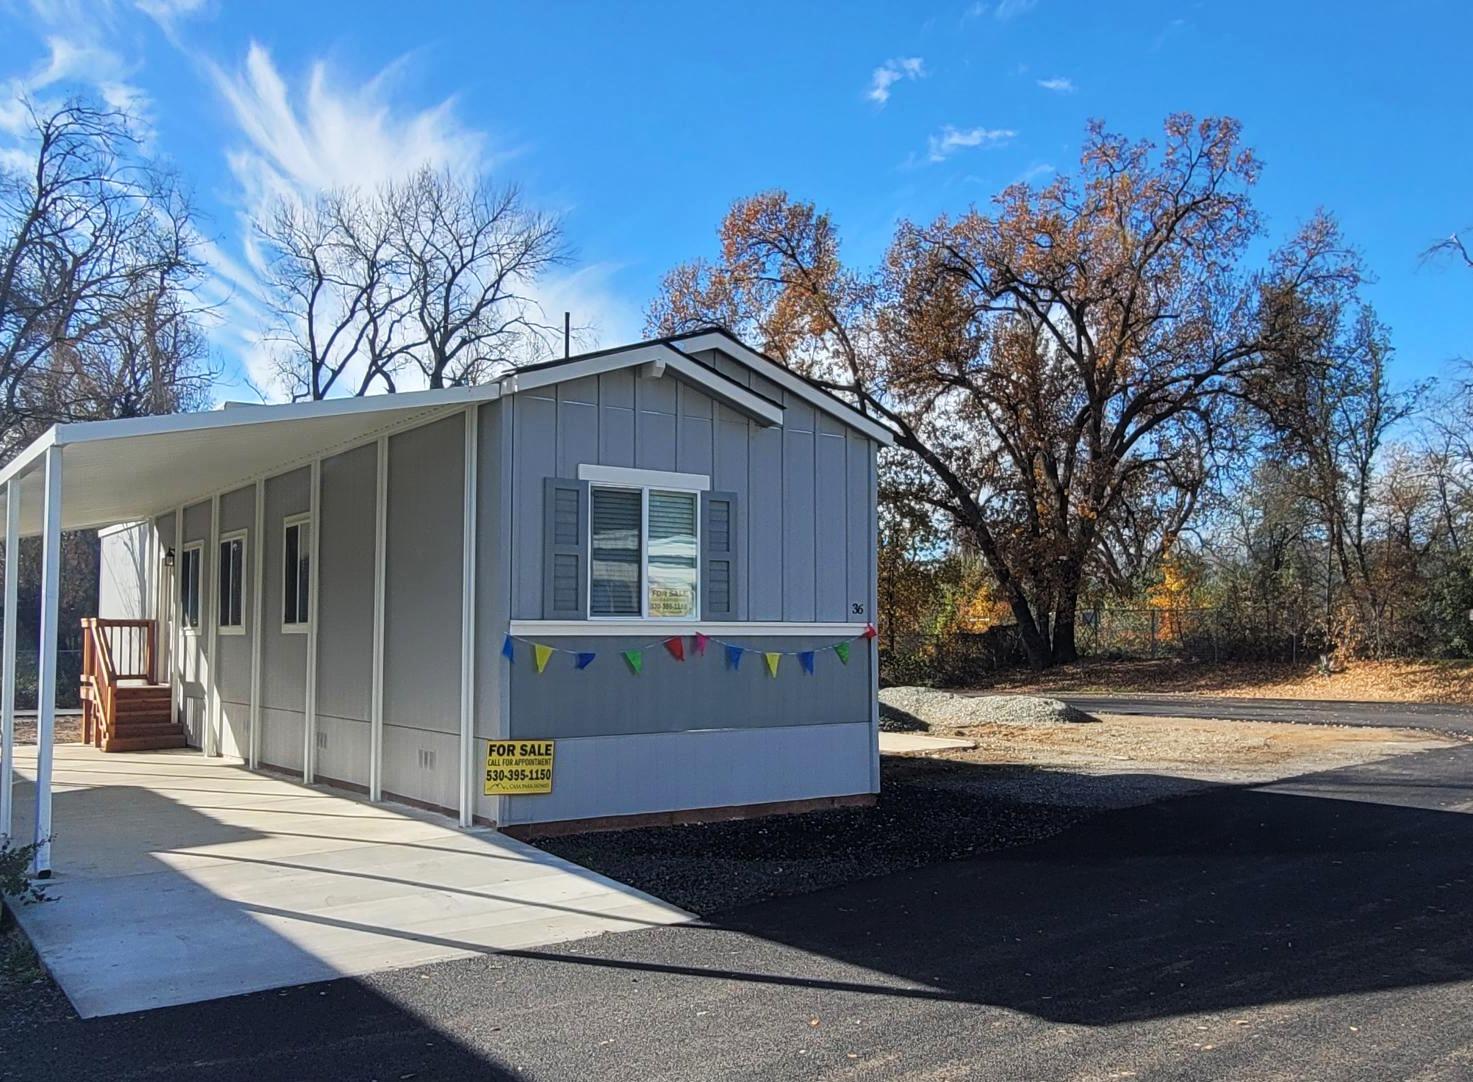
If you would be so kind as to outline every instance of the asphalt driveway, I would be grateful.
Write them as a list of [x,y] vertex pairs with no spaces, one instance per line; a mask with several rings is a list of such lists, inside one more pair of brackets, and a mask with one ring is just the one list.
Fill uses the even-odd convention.
[[1181,717],[1380,727],[1401,727],[1463,735],[1473,733],[1473,707],[1455,704],[1322,701],[1164,694],[1108,694],[1060,693],[1056,697],[1085,711]]
[[1251,789],[1228,788],[1105,814],[1039,844],[755,906],[700,925],[656,929],[110,1019],[5,1028],[0,1039],[0,1075],[73,1078],[360,1079],[527,1077],[553,1079],[855,1078],[1464,1079],[1473,1066],[1473,747],[1472,743]]

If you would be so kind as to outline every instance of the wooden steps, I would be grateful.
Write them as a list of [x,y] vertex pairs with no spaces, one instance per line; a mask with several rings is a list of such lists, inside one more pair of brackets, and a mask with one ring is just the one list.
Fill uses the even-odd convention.
[[83,619],[84,643],[81,691],[84,719],[84,739],[106,752],[146,751],[188,746],[185,731],[175,720],[171,686],[154,682],[156,626],[152,620]]
[[185,730],[174,719],[170,686],[149,684],[137,685],[122,684],[114,692],[114,713],[103,740],[102,750],[107,752],[153,750],[186,746]]

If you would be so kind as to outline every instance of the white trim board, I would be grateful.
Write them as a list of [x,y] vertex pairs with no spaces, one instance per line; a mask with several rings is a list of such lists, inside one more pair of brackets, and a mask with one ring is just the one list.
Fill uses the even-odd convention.
[[579,464],[577,480],[599,484],[661,489],[673,489],[702,492],[711,490],[711,481],[708,475],[646,469],[588,464]]
[[697,352],[713,349],[725,353],[823,412],[835,417],[885,446],[894,444],[894,432],[828,393],[816,387],[729,335],[717,330],[685,338],[671,340],[672,347],[684,353]]
[[620,637],[693,635],[698,632],[711,636],[749,637],[753,636],[794,637],[832,636],[836,638],[855,637],[864,633],[868,625],[863,623],[703,622],[686,620],[616,619],[601,618],[587,621],[529,620],[510,620],[508,633],[517,637],[554,637],[583,636]]
[[633,367],[640,368],[649,378],[660,378],[667,372],[698,386],[717,400],[768,427],[782,425],[784,413],[783,407],[663,343],[654,343],[629,347],[582,359],[574,358],[569,361],[527,371],[514,371],[502,378],[504,393],[523,393],[580,378]]

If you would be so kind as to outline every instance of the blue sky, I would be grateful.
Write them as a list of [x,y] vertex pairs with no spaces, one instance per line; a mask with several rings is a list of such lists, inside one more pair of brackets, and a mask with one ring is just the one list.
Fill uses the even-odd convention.
[[999,0],[930,5],[885,3],[354,3],[203,0],[0,0],[0,84],[44,99],[81,86],[134,104],[146,117],[152,150],[173,160],[195,192],[223,305],[213,338],[229,387],[259,356],[260,319],[244,222],[271,193],[373,181],[421,163],[482,168],[522,185],[533,204],[562,213],[579,262],[540,292],[553,314],[568,306],[604,346],[635,336],[662,272],[677,261],[714,251],[714,226],[733,198],[776,186],[833,211],[853,263],[878,260],[898,218],[924,219],[986,201],[1009,182],[1072,168],[1089,117],[1132,135],[1155,135],[1168,111],[1234,114],[1267,166],[1256,198],[1276,239],[1321,205],[1335,213],[1379,280],[1367,292],[1393,333],[1399,381],[1439,374],[1473,347],[1464,311],[1473,292],[1473,273],[1418,258],[1429,242],[1473,223],[1473,156],[1465,66],[1473,4],[1257,2],[1205,4]]

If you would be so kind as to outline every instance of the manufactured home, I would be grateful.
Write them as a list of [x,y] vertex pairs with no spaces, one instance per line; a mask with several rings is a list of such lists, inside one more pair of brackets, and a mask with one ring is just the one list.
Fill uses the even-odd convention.
[[[83,684],[88,739],[106,751],[185,747],[273,771],[512,830],[753,813],[871,799],[879,786],[874,638],[877,449],[891,438],[884,427],[717,328],[525,367],[483,386],[287,405],[229,405],[213,412],[56,426],[1,471],[8,551],[26,534],[44,537],[37,838],[48,839],[60,531],[96,527],[103,534],[99,613],[86,622]],[[6,561],[5,739],[13,733],[15,561]],[[10,769],[6,768],[0,832],[9,833]]]

